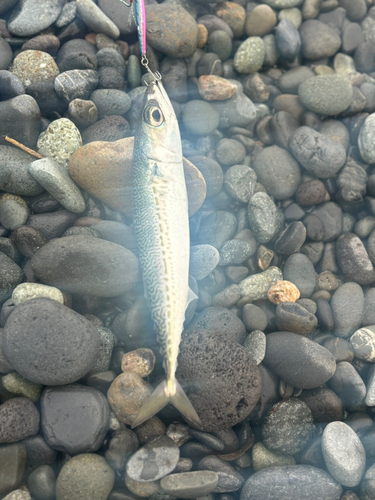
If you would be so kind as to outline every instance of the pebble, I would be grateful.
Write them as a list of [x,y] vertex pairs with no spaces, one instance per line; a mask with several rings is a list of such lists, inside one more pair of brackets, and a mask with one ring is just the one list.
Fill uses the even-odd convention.
[[251,10],[250,14],[246,16],[245,29],[247,37],[256,36],[262,37],[270,33],[277,24],[277,20],[275,12],[267,5],[263,4],[261,5],[256,5],[254,9]]
[[346,233],[339,237],[336,243],[336,253],[338,263],[346,277],[350,280],[360,284],[365,285],[372,283],[375,279],[375,271],[367,252],[367,251],[359,237],[352,233]]
[[279,233],[275,240],[274,245],[275,251],[279,254],[286,255],[290,255],[294,253],[299,251],[301,247],[305,242],[307,233],[307,229],[303,223],[299,221],[294,221],[287,226],[284,230]]
[[186,499],[204,497],[213,491],[217,486],[219,479],[218,474],[213,471],[206,470],[202,471],[197,471],[187,472],[169,475],[163,478],[160,483],[161,489],[166,493],[174,497]]
[[[67,236],[49,242],[38,250],[33,257],[31,263],[33,271],[40,280],[46,284],[56,287],[63,291],[103,297],[111,297],[123,294],[134,286],[138,278],[138,261],[135,255],[129,250],[119,245],[101,239],[83,236]],[[69,251],[69,260],[65,259]]]
[[55,466],[57,458],[57,451],[51,448],[40,434],[33,436],[22,441],[26,449],[26,473],[29,474],[34,469],[42,465],[48,465]]
[[236,126],[241,127],[245,127],[256,120],[257,112],[253,102],[244,94],[240,91],[237,91],[232,97],[224,101],[213,101],[212,105],[219,114],[219,129],[225,129]]
[[345,405],[357,405],[362,402],[366,395],[366,387],[361,377],[352,365],[346,361],[337,363],[337,367],[335,372],[331,379],[328,382],[329,388],[333,390]]
[[4,328],[3,345],[4,353],[16,370],[23,376],[33,382],[45,385],[55,385],[66,384],[76,381],[89,371],[99,353],[99,337],[96,330],[87,320],[77,313],[54,300],[43,298],[36,298],[17,306],[17,313],[10,316]]
[[242,281],[239,284],[241,291],[241,302],[245,304],[252,301],[266,299],[269,288],[274,284],[279,281],[283,279],[283,275],[280,269],[275,266],[272,266],[263,272],[252,275],[246,278]]
[[275,30],[275,40],[277,48],[281,56],[287,60],[292,60],[299,55],[301,48],[301,39],[300,34],[292,21],[286,18],[280,21],[277,26]]
[[219,265],[223,266],[237,264],[241,264],[254,254],[256,250],[256,246],[244,241],[233,239],[234,240],[229,240],[224,243],[219,252],[220,256]]
[[96,32],[105,34],[112,38],[117,39],[120,35],[120,31],[113,21],[107,17],[101,9],[91,0],[77,0],[77,10],[82,19],[89,28]]
[[[98,64],[97,60],[95,47],[86,40],[77,38],[77,39],[70,40],[63,44],[58,53],[56,58],[56,62],[59,68],[61,73],[67,72],[71,70],[95,70]],[[89,75],[91,73],[80,72],[80,76]],[[70,75],[77,75],[77,73],[73,73]]]
[[113,469],[118,470],[125,470],[126,462],[129,456],[137,450],[139,446],[139,442],[137,437],[134,432],[129,429],[125,428],[116,431],[113,435],[109,443],[108,448],[105,453],[105,459]]
[[271,302],[275,304],[279,304],[283,302],[296,302],[300,297],[300,293],[297,287],[292,283],[285,280],[281,280],[276,283],[272,285],[269,289],[267,293],[267,297]]
[[259,182],[267,189],[267,193],[276,199],[281,200],[289,198],[294,195],[300,183],[301,177],[300,170],[298,164],[288,152],[278,146],[274,145],[265,149],[256,156],[253,167]]
[[134,481],[146,482],[155,481],[162,478],[173,471],[176,466],[180,456],[179,449],[172,439],[167,436],[162,436],[150,441],[132,455],[126,465],[126,473],[128,477]]
[[100,338],[100,342],[99,353],[96,359],[94,364],[93,364],[89,373],[100,373],[109,370],[111,361],[112,354],[115,343],[115,337],[113,333],[109,329],[102,326],[97,327]]
[[[5,143],[4,136],[8,135],[14,139],[18,140],[28,147],[34,148],[39,133],[40,121],[41,116],[39,107],[35,99],[27,94],[19,95],[10,99],[0,103],[0,110],[2,117],[2,121],[0,127],[1,142]],[[3,184],[3,175],[2,171],[6,167],[2,164],[8,156],[8,161],[13,163],[17,157],[22,164],[21,172],[17,175],[14,173],[11,177],[7,179],[7,191],[12,193],[12,184],[16,181],[17,177],[24,178],[24,164],[26,161],[30,162],[30,155],[27,154],[20,150],[16,150],[8,146],[0,146],[0,183]],[[39,187],[39,193],[34,189],[34,194],[40,194],[41,188]],[[26,193],[16,193],[19,194],[28,194]]]
[[[232,50],[232,41],[229,35],[225,31],[221,30],[216,30],[208,36],[206,41],[207,45],[207,51],[210,53],[216,53],[222,62],[226,60],[230,57]],[[222,84],[226,87],[231,83],[226,81],[228,80],[223,79]],[[207,31],[203,25],[199,25],[203,28]],[[198,44],[199,47],[199,41]]]
[[[348,79],[342,76],[328,74],[314,77],[307,80],[300,84],[298,91],[299,98],[303,106],[309,110],[322,115],[334,116],[346,110],[352,102],[353,96],[353,89]],[[314,39],[318,35],[314,32]]]
[[360,486],[360,496],[361,500],[372,500],[374,497],[373,493],[375,474],[375,469],[374,465],[370,467],[369,467],[364,476]]
[[[56,177],[59,168],[53,163],[48,160],[52,158],[64,167],[67,167],[70,158],[75,151],[82,146],[82,140],[81,135],[78,129],[72,121],[66,118],[62,118],[52,122],[45,131],[40,134],[37,144],[38,152],[43,156],[50,157],[41,162],[33,162],[29,169],[30,174],[44,187],[46,183],[51,190],[51,180],[46,181],[47,171],[48,167],[52,177]],[[77,208],[82,208],[78,213],[83,211],[84,207],[84,202],[82,198],[78,201],[79,195],[74,190],[69,180],[65,177],[64,181],[65,187],[64,191],[69,190],[70,194],[58,195],[60,199],[56,200],[60,202],[62,200],[77,211]],[[58,191],[56,187],[52,188],[52,196],[56,195]],[[58,182],[60,186],[64,176],[60,173]]]
[[93,102],[81,99],[75,99],[70,102],[68,107],[67,118],[73,122],[79,129],[83,129],[95,123],[98,119],[98,110]]
[[366,455],[365,450],[358,436],[348,425],[343,422],[336,421],[328,424],[323,433],[322,440],[322,450],[324,459],[327,467],[332,476],[343,486],[353,487],[358,485],[365,471],[366,459]]
[[51,388],[46,388],[41,399],[41,424],[44,437],[49,445],[55,449],[73,455],[95,452],[99,449],[109,428],[109,405],[104,395],[97,389],[76,384],[71,384],[63,387]]
[[30,213],[28,207],[19,201],[22,201],[18,199],[17,200],[15,196],[12,200],[12,198],[1,200],[0,211],[0,222],[2,226],[8,229],[13,230],[19,226],[25,224],[27,220]]
[[57,95],[67,102],[70,102],[77,98],[84,99],[88,99],[93,91],[97,88],[99,81],[99,77],[96,71],[89,69],[74,69],[60,73],[56,78],[54,84]]
[[318,387],[329,380],[335,372],[336,368],[336,363],[334,357],[328,350],[306,337],[290,332],[275,332],[267,335],[267,343],[266,354],[264,360],[264,364],[292,386],[304,389],[312,389]]
[[190,263],[189,272],[196,280],[201,280],[207,276],[215,269],[219,262],[220,256],[218,250],[212,245],[203,244],[201,245],[196,245],[191,247],[190,252]]
[[350,343],[354,351],[355,356],[360,359],[371,363],[375,362],[375,335],[374,326],[369,326],[366,328],[361,328],[355,331],[350,338]]
[[[209,432],[228,428],[243,420],[252,410],[259,398],[261,390],[261,378],[258,368],[248,352],[240,345],[211,330],[202,330],[196,329],[183,333],[180,348],[180,356],[176,376],[182,386],[188,383],[187,395],[200,417],[202,424],[202,430]],[[225,373],[225,377],[219,374]]]
[[219,126],[219,114],[211,104],[207,102],[199,100],[191,100],[184,106],[182,116],[183,123],[188,132],[200,136],[205,136],[211,134]]
[[321,497],[325,500],[340,500],[343,491],[342,486],[333,479],[332,476],[323,470],[309,465],[286,465],[277,467],[267,468],[255,473],[246,482],[241,492],[240,500],[271,500],[276,497],[280,500],[291,500],[296,497],[311,500]]
[[158,437],[166,435],[166,426],[158,417],[154,416],[142,424],[136,427],[134,431],[141,445],[145,444],[150,441]]
[[339,397],[331,390],[325,387],[320,387],[310,390],[303,390],[299,398],[308,405],[312,413],[315,423],[328,423],[342,420],[343,414],[343,405]]
[[188,330],[200,329],[213,331],[232,341],[242,344],[244,342],[246,334],[246,330],[244,325],[240,318],[239,318],[228,309],[217,305],[212,307],[207,307],[198,314],[189,325]]
[[4,70],[0,70],[0,88],[1,88],[0,92],[1,100],[4,101],[8,100],[12,98],[20,95],[25,94],[25,89],[21,81],[14,74],[9,71]]
[[325,200],[327,193],[326,189],[323,182],[317,179],[313,179],[300,184],[296,193],[296,200],[300,206],[313,206],[321,203]]
[[[349,342],[341,338],[336,337],[331,339],[326,340],[322,345],[327,349],[334,355],[336,362],[345,361],[352,362],[354,357],[354,352]],[[326,326],[326,323],[322,320],[322,316],[318,307],[317,317],[320,325],[324,327]],[[331,318],[328,320],[331,324],[325,330],[333,330],[334,328],[333,320],[331,310],[328,311],[331,313]],[[319,302],[319,306],[323,302],[329,304],[325,301]]]
[[233,139],[221,139],[218,144],[216,148],[216,157],[219,163],[224,166],[231,166],[237,164],[241,164],[245,158],[246,154],[246,150],[244,146],[240,142]]
[[22,282],[24,278],[24,274],[22,270],[12,259],[7,256],[2,252],[0,252],[0,301],[3,302],[11,296],[14,288]]
[[16,443],[12,444],[0,445],[0,494],[5,495],[20,486],[25,467],[26,459],[26,450],[23,443]]
[[30,399],[23,397],[16,397],[6,401],[0,405],[0,443],[11,443],[20,441],[28,437],[33,436],[38,433],[40,417],[37,409]]
[[243,346],[247,349],[252,357],[258,366],[262,362],[265,356],[266,348],[266,336],[263,331],[257,330],[253,330],[246,338],[244,342],[243,341]]
[[[226,100],[233,96],[237,90],[237,86],[233,83],[222,77],[215,75],[201,75],[198,80],[198,91],[202,98],[206,101],[222,100]],[[225,32],[221,32],[227,36],[229,36]],[[214,32],[214,34],[218,32]]]
[[264,331],[267,327],[268,322],[267,317],[264,311],[259,307],[254,304],[246,304],[243,308],[243,321],[245,325],[247,330],[251,332],[257,330]]
[[127,93],[123,92],[122,90],[112,89],[98,89],[93,92],[90,97],[91,101],[93,101],[97,108],[98,112],[99,118],[103,118],[104,116],[119,115],[123,115],[129,110],[131,105],[131,101]]
[[288,465],[295,465],[296,463],[294,458],[290,455],[283,455],[270,451],[262,442],[258,442],[253,445],[252,450],[252,465],[255,472],[271,467],[283,466]]
[[262,66],[264,61],[265,53],[265,49],[263,39],[257,36],[253,36],[248,38],[240,45],[235,54],[234,59],[234,67],[237,72],[241,74],[248,74],[257,72]]
[[228,24],[231,29],[235,38],[240,37],[244,34],[245,26],[246,12],[243,6],[229,1],[227,1],[222,3],[216,7],[216,14],[219,18],[224,20]]
[[[274,412],[270,412],[263,420],[262,429],[262,434],[263,444],[272,451],[278,453],[292,455],[297,453],[303,449],[312,436],[314,430],[313,417],[310,409],[305,403],[295,398],[289,398],[280,405]],[[278,404],[273,407],[274,410]]]
[[65,4],[62,9],[60,14],[55,22],[56,26],[56,27],[61,28],[67,25],[73,21],[76,15],[77,7],[77,6],[75,2],[70,2],[72,3]]
[[248,206],[248,218],[250,227],[258,241],[261,243],[268,243],[282,228],[284,221],[284,217],[282,213],[275,204],[267,193],[263,192],[258,192],[251,197]]
[[299,290],[301,298],[310,298],[315,288],[316,280],[316,273],[313,264],[307,256],[301,253],[297,253],[289,256],[285,263],[283,271],[284,279],[293,283]]
[[253,169],[245,165],[234,165],[226,171],[224,179],[224,186],[227,192],[235,199],[241,202],[247,203],[255,192],[257,183],[257,176]]
[[[158,481],[141,482],[132,480],[126,473],[125,476],[125,484],[128,491],[139,497],[149,497],[152,495],[156,495],[160,494],[160,482]],[[128,498],[128,495],[125,496]]]
[[2,386],[11,394],[28,398],[34,403],[39,400],[42,390],[42,386],[29,381],[20,375],[16,372],[12,372],[2,377],[1,382]]
[[38,82],[54,80],[60,73],[59,69],[52,56],[46,52],[38,50],[25,50],[16,56],[13,62],[11,69],[13,74],[18,77],[25,87],[26,88],[32,84]]
[[141,348],[134,351],[131,351],[123,355],[121,362],[121,368],[123,372],[128,371],[134,372],[143,378],[147,377],[154,369],[156,357],[151,349]]
[[358,138],[358,145],[362,159],[367,163],[375,163],[375,157],[372,146],[374,138],[375,128],[375,113],[369,115],[366,119],[360,131]]
[[319,324],[316,316],[312,314],[300,304],[293,302],[285,302],[278,305],[276,309],[276,321],[278,329],[282,331],[289,331],[303,335],[308,335],[314,332]]
[[56,478],[53,468],[48,465],[44,465],[37,468],[32,472],[28,478],[27,483],[30,493],[38,499],[43,500],[52,500],[55,498]]
[[77,455],[64,464],[58,476],[56,484],[56,500],[65,500],[67,497],[71,500],[79,500],[85,498],[89,498],[92,500],[103,500],[107,498],[113,487],[115,480],[115,475],[113,471],[102,456],[91,453]]
[[219,250],[224,243],[232,238],[235,234],[237,225],[237,221],[235,217],[232,213],[224,211],[218,211],[212,213],[203,219],[201,223],[198,235],[199,242],[202,244],[208,244],[213,246]]
[[3,498],[6,500],[32,500],[30,494],[28,490],[24,489],[17,489],[12,492],[5,497]]
[[375,404],[375,380],[374,367],[375,365],[372,365],[369,370],[368,375],[367,383],[366,386],[366,391],[367,389],[365,400],[364,398],[364,403],[368,406],[374,406]]
[[309,60],[318,60],[335,55],[340,47],[341,43],[340,37],[334,29],[327,24],[319,20],[311,19],[302,23],[300,31],[302,55]]
[[43,5],[37,0],[24,0],[12,13],[7,25],[9,32],[13,35],[21,37],[26,37],[34,35],[47,28],[57,19],[60,14],[64,3],[63,0],[47,0]]

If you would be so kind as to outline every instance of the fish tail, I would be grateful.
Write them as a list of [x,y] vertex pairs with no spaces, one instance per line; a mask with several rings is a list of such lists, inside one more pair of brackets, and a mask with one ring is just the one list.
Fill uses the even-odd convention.
[[170,384],[168,384],[166,380],[163,380],[156,388],[144,404],[130,427],[133,429],[153,416],[170,403],[184,416],[190,421],[198,426],[202,425],[198,415],[195,410],[178,381],[174,379],[175,389],[171,395],[170,390]]

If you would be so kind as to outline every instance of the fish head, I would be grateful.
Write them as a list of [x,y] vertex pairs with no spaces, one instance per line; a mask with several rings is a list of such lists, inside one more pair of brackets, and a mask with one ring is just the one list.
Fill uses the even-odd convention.
[[143,154],[150,160],[155,162],[172,163],[180,163],[182,160],[181,138],[177,119],[173,107],[161,81],[153,81],[148,85],[141,117],[138,129],[138,135]]

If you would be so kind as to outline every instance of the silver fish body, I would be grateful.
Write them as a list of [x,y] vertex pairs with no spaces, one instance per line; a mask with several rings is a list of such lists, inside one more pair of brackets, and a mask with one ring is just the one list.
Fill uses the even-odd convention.
[[164,361],[166,380],[159,385],[140,411],[132,425],[134,427],[145,421],[170,402],[193,422],[200,424],[199,418],[175,377],[179,347],[188,298],[189,254],[190,247],[187,194],[184,175],[181,142],[178,124],[172,105],[160,81],[158,81],[150,83],[146,91],[145,102],[139,126],[135,137],[133,159],[132,184],[132,201],[133,219],[146,298],[150,309]]

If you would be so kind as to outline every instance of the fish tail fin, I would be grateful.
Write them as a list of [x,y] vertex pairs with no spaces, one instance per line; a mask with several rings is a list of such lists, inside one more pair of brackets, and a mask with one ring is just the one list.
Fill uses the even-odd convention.
[[199,426],[201,426],[201,422],[197,413],[177,380],[175,380],[175,384],[176,390],[174,394],[170,396],[167,395],[167,381],[163,380],[156,388],[144,404],[130,427],[133,429],[153,416],[170,403],[183,415],[189,420]]

